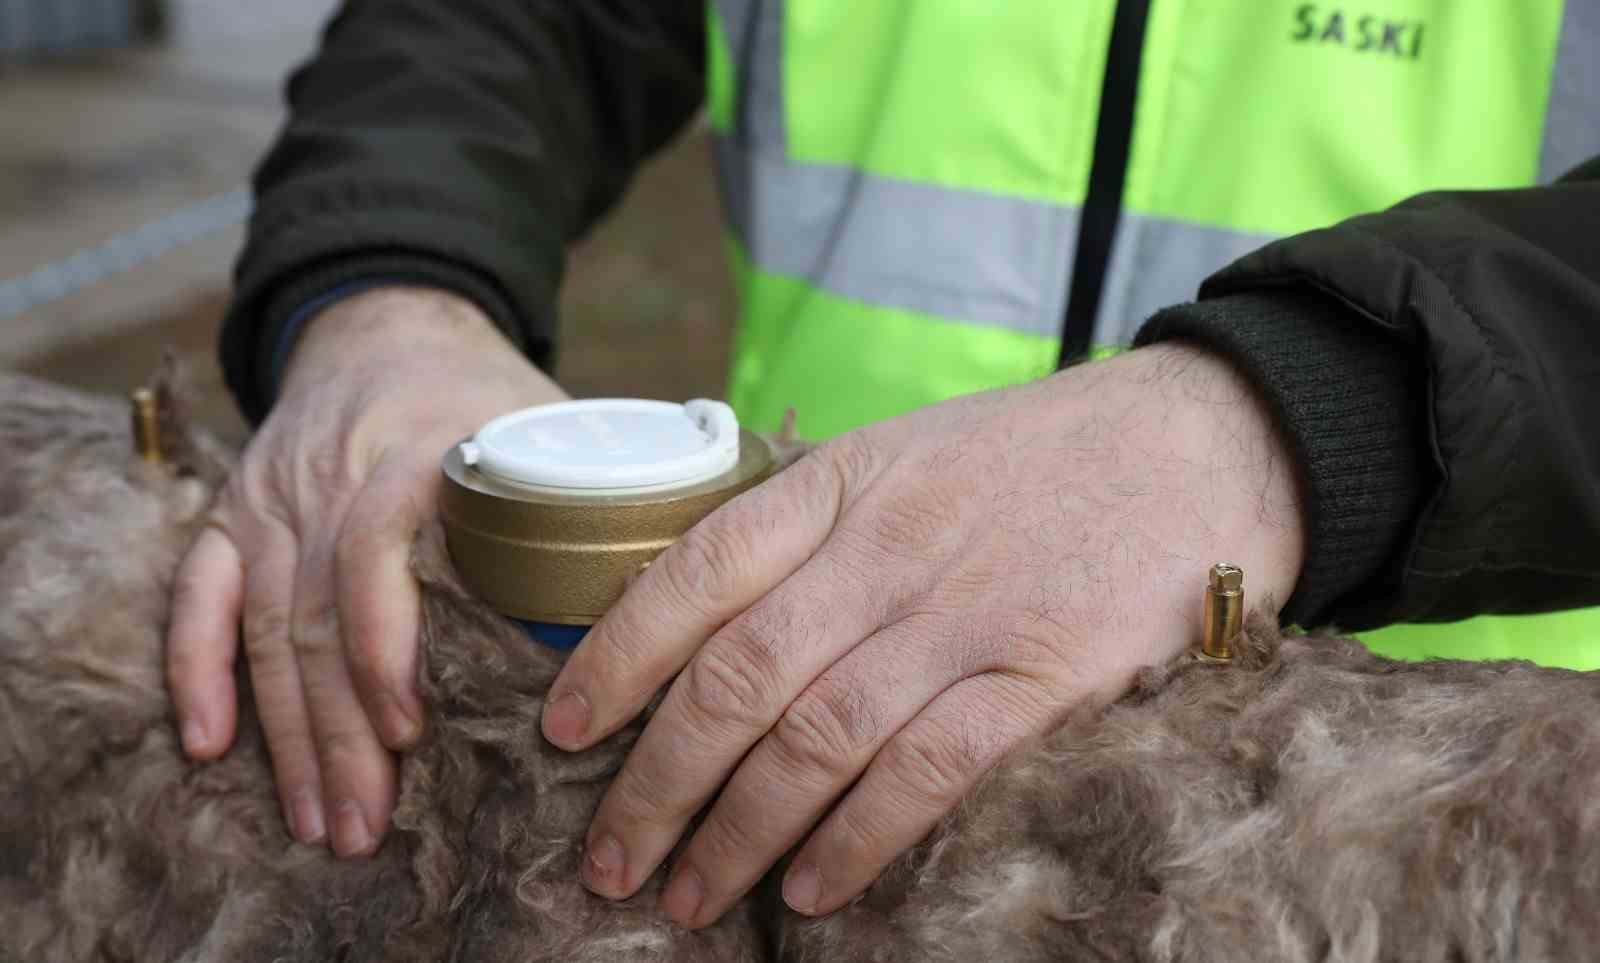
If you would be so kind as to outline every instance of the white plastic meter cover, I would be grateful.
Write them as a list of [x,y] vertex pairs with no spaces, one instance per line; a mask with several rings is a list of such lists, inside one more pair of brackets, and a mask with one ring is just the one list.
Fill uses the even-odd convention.
[[640,399],[590,399],[557,403],[520,410],[492,420],[460,447],[464,462],[508,482],[536,487],[598,492],[632,491],[682,487],[709,480],[734,468],[739,460],[739,425],[732,408],[721,402],[699,399],[682,404]]

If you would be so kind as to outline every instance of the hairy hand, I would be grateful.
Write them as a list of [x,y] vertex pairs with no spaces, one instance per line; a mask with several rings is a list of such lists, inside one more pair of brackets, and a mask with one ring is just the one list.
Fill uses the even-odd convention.
[[716,799],[674,866],[661,903],[670,916],[691,927],[711,923],[797,843],[783,886],[784,898],[800,913],[827,913],[859,894],[898,855],[918,842],[1006,752],[1058,726],[1070,711],[1116,697],[1140,666],[1165,660],[1197,639],[1207,567],[1219,559],[1241,564],[1255,597],[1287,598],[1301,569],[1303,535],[1294,464],[1254,391],[1224,360],[1193,346],[1167,343],[1075,369],[1030,385],[960,398],[842,436],[707,518],[650,566],[576,651],[554,684],[542,724],[547,738],[565,749],[585,748],[621,727],[670,679],[671,686],[607,794],[587,834],[583,879],[597,894],[621,898],[635,892],[670,851],[698,811]]
[[202,760],[222,756],[233,741],[237,712],[233,670],[242,631],[256,704],[267,737],[284,812],[293,836],[308,843],[330,837],[340,855],[366,854],[378,847],[395,803],[395,766],[390,752],[415,742],[425,719],[415,684],[421,598],[408,564],[413,535],[435,511],[441,453],[487,420],[510,410],[565,398],[557,386],[520,356],[475,306],[449,293],[411,288],[382,288],[344,299],[317,316],[295,347],[280,399],[243,457],[177,575],[167,647],[168,676],[187,753]]

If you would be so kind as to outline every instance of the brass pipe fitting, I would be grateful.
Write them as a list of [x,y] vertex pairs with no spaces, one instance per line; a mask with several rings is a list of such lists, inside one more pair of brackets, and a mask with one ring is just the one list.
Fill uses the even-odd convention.
[[164,461],[162,449],[162,428],[157,394],[149,388],[140,387],[131,393],[131,422],[135,451],[141,459],[150,464],[160,465]]
[[1242,569],[1227,563],[1217,563],[1210,569],[1208,585],[1205,592],[1203,622],[1203,639],[1199,655],[1204,661],[1229,662],[1234,658],[1235,642],[1242,629],[1243,614]]

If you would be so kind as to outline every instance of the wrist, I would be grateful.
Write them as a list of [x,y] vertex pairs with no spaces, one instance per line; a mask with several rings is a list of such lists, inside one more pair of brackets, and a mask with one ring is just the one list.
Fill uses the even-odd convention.
[[1270,599],[1276,613],[1292,594],[1305,564],[1308,521],[1299,461],[1266,396],[1231,358],[1196,341],[1176,339],[1144,347],[1087,367],[1104,366],[1113,382],[1093,392],[1097,411],[1123,423],[1123,460],[1154,464],[1149,488],[1161,493],[1149,510],[1181,515],[1164,528],[1172,542],[1162,550],[1185,559],[1183,566],[1201,572],[1215,562],[1231,562],[1245,569],[1251,607]]
[[[1170,344],[1190,359],[1194,403],[1181,406],[1175,414],[1200,443],[1194,456],[1201,469],[1195,480],[1201,504],[1224,503],[1232,507],[1230,531],[1218,533],[1224,557],[1206,559],[1204,568],[1217,561],[1245,565],[1252,605],[1271,599],[1273,614],[1279,614],[1296,589],[1305,567],[1310,527],[1303,463],[1267,396],[1234,358],[1198,341],[1180,339]],[[1226,493],[1214,494],[1213,485]]]
[[484,312],[470,300],[448,290],[401,284],[371,287],[339,299],[306,318],[283,364],[282,392],[287,394],[300,385],[330,377],[349,379],[353,370],[382,370],[413,361],[424,361],[440,352],[464,352],[513,357],[524,366],[530,367]]

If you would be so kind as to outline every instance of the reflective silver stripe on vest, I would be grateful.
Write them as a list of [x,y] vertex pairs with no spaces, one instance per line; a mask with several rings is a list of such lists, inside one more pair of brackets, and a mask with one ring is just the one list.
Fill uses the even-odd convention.
[[718,165],[732,229],[756,267],[802,280],[831,293],[869,303],[1044,336],[1057,336],[1077,231],[1078,213],[1075,208],[889,178],[843,167],[799,163],[718,139]]
[[754,267],[803,280],[824,291],[863,302],[1044,336],[1057,337],[1077,231],[1077,208],[896,179],[841,166],[800,163],[788,159],[782,74],[783,0],[714,0],[733,62],[739,98],[729,136],[717,138],[717,162],[730,225]]
[[1139,214],[1123,210],[1114,240],[1093,334],[1094,345],[1129,345],[1143,322],[1163,307],[1194,299],[1202,280],[1234,261],[1273,240],[1274,235],[1238,231],[1189,223],[1159,216]]
[[1539,169],[1539,183],[1549,183],[1580,163],[1600,154],[1600,0],[1565,0],[1561,32],[1547,106]]

